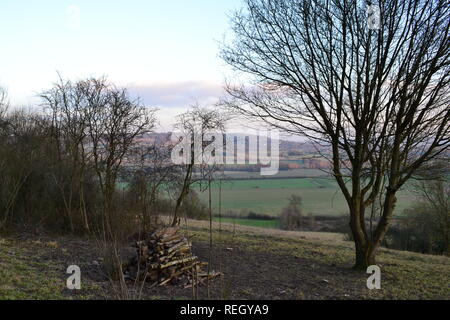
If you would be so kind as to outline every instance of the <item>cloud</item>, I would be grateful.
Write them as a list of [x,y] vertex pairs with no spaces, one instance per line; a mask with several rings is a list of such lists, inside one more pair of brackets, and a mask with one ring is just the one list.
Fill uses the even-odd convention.
[[79,30],[81,26],[81,12],[79,7],[74,5],[70,5],[67,9],[67,24],[69,29],[74,30]]
[[222,86],[216,83],[210,83],[198,81],[188,81],[184,82],[181,82],[169,84],[159,84],[144,86],[133,86],[128,89],[132,95],[139,96],[146,105],[160,107],[188,107],[193,104],[198,103],[202,105],[213,104],[222,96],[223,92]]

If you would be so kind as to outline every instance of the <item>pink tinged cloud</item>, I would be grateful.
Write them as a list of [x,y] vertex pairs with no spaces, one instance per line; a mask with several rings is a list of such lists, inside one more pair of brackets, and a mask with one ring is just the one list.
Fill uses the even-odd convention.
[[141,86],[133,86],[129,88],[130,93],[135,96],[139,96],[145,105],[158,107],[187,107],[196,103],[203,105],[213,104],[218,101],[223,94],[223,88],[220,84],[200,81],[187,81],[168,84],[160,84]]

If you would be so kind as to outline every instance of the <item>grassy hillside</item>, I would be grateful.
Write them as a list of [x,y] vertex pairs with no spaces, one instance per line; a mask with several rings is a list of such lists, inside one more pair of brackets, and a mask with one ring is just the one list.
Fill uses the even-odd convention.
[[[220,235],[214,233],[214,240],[219,243],[233,244],[245,252],[265,255],[268,262],[258,261],[263,264],[257,267],[258,270],[273,270],[273,276],[275,280],[285,284],[289,291],[299,298],[364,299],[450,299],[450,259],[446,257],[441,257],[386,249],[382,249],[377,262],[382,271],[382,289],[371,291],[366,288],[367,275],[350,270],[354,257],[353,244],[339,239],[340,235],[324,234],[305,233],[262,230],[258,228],[244,227],[238,228],[233,232],[232,226],[226,227],[221,227],[226,230]],[[206,226],[199,222],[196,227],[197,235],[207,238]],[[270,284],[270,275],[266,275],[266,281]],[[264,275],[264,271],[260,272],[254,271],[259,275]],[[256,285],[253,291],[256,295],[257,290]],[[251,264],[256,267],[256,262]]]
[[[352,243],[343,241],[341,235],[326,233],[290,232],[238,226],[224,223],[220,226],[214,222],[213,233],[212,268],[225,274],[211,284],[211,298],[240,299],[450,299],[450,258],[382,249],[378,262],[382,270],[382,290],[369,291],[366,287],[367,274],[351,270],[353,259]],[[104,277],[102,260],[95,241],[66,237],[5,237],[0,239],[0,299],[107,299],[119,297],[118,285]],[[206,222],[188,221],[189,228],[184,231],[193,239],[193,250],[204,262],[209,260],[209,233]],[[143,288],[141,299],[186,299],[192,297],[192,290],[174,286],[160,287],[147,286]],[[65,288],[66,268],[73,263],[79,265],[82,271],[82,291],[72,291]],[[206,298],[206,287],[200,287],[200,298]],[[133,284],[129,282],[129,289],[134,290]]]

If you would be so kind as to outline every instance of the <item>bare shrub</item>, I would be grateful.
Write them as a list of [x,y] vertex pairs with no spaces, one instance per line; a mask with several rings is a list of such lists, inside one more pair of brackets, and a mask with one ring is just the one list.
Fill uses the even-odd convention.
[[280,215],[280,227],[285,230],[297,230],[302,227],[302,223],[303,215],[301,207],[301,197],[295,195],[291,195],[289,199],[289,205],[284,208],[283,209]]

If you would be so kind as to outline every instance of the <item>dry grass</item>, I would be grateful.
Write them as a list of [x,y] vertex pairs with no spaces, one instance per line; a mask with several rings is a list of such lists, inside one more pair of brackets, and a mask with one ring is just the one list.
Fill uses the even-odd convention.
[[[232,231],[234,230],[251,235],[263,235],[272,237],[276,237],[292,239],[298,239],[317,240],[330,241],[337,242],[343,244],[344,242],[344,235],[339,233],[317,232],[289,231],[279,229],[263,228],[239,225],[231,223],[220,222],[212,222],[213,232],[218,232],[220,229],[224,231]],[[189,227],[200,228],[209,228],[209,221],[204,221],[187,219],[187,223]],[[167,221],[168,218],[163,218]]]
[[[228,297],[235,299],[376,299],[450,299],[450,258],[384,249],[379,253],[378,262],[382,270],[382,290],[368,291],[365,284],[368,275],[350,270],[354,257],[353,243],[344,241],[339,234],[287,231],[241,226],[225,223],[213,223],[212,237],[215,248],[214,253],[216,261],[224,259],[225,280],[228,284]],[[66,269],[69,264],[80,264],[83,271],[92,272],[96,270],[92,264],[93,260],[100,260],[91,239],[70,239],[66,237],[55,239],[50,238],[25,240],[0,238],[0,299],[108,299],[117,297],[109,281],[102,281],[95,277],[83,277],[82,292],[73,293],[65,289]],[[209,236],[209,222],[188,220],[184,230],[194,243],[194,251],[203,259],[208,258]],[[164,299],[179,297],[190,298],[190,291],[167,288],[145,288],[143,298],[150,299],[157,297]],[[218,298],[224,293],[217,292]],[[235,250],[228,251],[229,246]],[[327,279],[327,285],[322,280]]]

